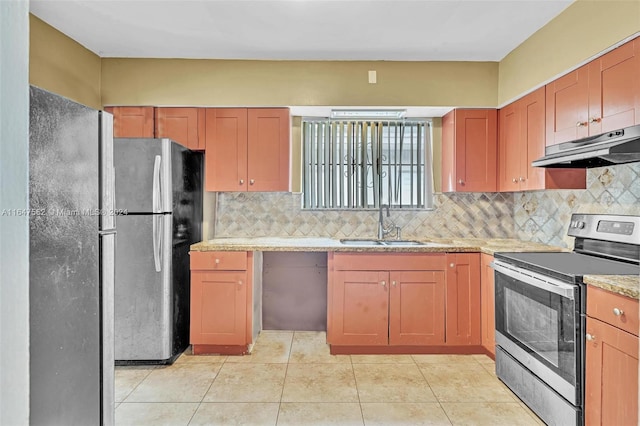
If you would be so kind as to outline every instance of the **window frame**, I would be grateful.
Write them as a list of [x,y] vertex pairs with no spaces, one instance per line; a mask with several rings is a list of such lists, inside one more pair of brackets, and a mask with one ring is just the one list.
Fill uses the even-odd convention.
[[[310,188],[323,188],[321,192],[325,193],[327,185],[331,186],[329,173],[311,173],[311,167],[319,167],[319,163],[313,157],[313,151],[309,153],[309,145],[307,141],[319,137],[314,134],[307,135],[307,123],[323,123],[327,125],[337,123],[344,129],[345,123],[354,125],[364,123],[379,125],[389,128],[391,125],[419,123],[423,131],[421,137],[423,142],[422,165],[415,161],[411,161],[411,167],[417,166],[425,168],[418,184],[418,190],[422,196],[422,206],[389,203],[382,203],[389,206],[391,210],[408,211],[420,211],[433,210],[434,195],[433,134],[433,120],[429,118],[379,119],[354,118],[350,119],[334,119],[323,117],[302,117],[301,124],[301,188],[302,192],[301,205],[302,210],[309,211],[370,211],[379,209],[381,204],[382,192],[386,192],[386,198],[391,193],[390,187],[385,190],[379,186],[384,184],[385,173],[381,173],[382,168],[388,167],[389,172],[388,182],[391,186],[390,168],[399,165],[402,171],[402,157],[393,163],[389,160],[380,167],[378,160],[383,157],[381,152],[383,144],[382,139],[383,131],[377,134],[379,142],[374,147],[369,138],[365,136],[367,147],[363,152],[374,154],[374,150],[378,150],[376,157],[371,156],[371,161],[363,167],[362,157],[358,157],[358,161],[353,163],[362,173],[363,178],[369,175],[361,170],[370,166],[371,170],[370,177],[374,192],[369,197],[363,196],[363,203],[365,198],[373,198],[373,204],[352,203],[352,195],[347,195],[348,205],[335,206],[335,195],[329,197],[329,208],[318,204],[316,191],[313,196],[313,200],[308,199],[308,192]],[[320,136],[325,144],[333,138],[347,137],[345,144],[349,143],[349,138],[356,138],[362,135],[342,135],[333,127],[328,126],[330,131],[324,130]],[[330,157],[331,146],[328,150],[320,150],[314,143],[315,155],[322,154],[326,163],[332,167],[337,166]],[[341,161],[341,170],[338,175],[342,176],[343,181],[353,176],[343,174]],[[320,187],[314,176],[320,175],[323,181]],[[352,182],[345,184],[346,190],[351,191]],[[416,172],[412,172],[411,182],[413,183]],[[332,193],[339,192],[344,197],[345,193],[334,189]],[[399,139],[396,135],[393,143],[398,144]],[[411,198],[413,203],[415,192],[411,192]],[[341,152],[351,152],[352,147]],[[336,147],[343,144],[331,144]],[[415,151],[411,148],[412,156]],[[417,152],[421,151],[416,147]],[[378,166],[373,167],[374,163]]]

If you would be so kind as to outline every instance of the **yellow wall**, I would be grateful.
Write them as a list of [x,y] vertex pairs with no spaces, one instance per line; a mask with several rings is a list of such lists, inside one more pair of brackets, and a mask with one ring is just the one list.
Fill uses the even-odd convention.
[[85,105],[96,108],[102,108],[100,89],[101,58],[33,15],[30,16],[29,83],[69,98]]
[[[306,61],[240,61],[218,60],[151,59],[102,58],[102,100],[104,105],[181,105],[226,106],[351,105],[462,106],[495,106],[497,101],[498,64],[494,62],[404,62]],[[376,70],[378,84],[367,84],[367,70]]]
[[578,0],[506,56],[499,64],[499,83],[498,104],[501,105],[518,97],[524,93],[562,73],[624,39],[640,31],[640,0],[617,1],[613,0]]

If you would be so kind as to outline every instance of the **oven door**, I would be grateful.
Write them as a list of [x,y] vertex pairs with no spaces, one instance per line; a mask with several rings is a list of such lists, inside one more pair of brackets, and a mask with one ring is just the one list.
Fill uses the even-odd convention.
[[496,260],[493,264],[495,275],[496,343],[568,401],[575,405],[580,403],[577,374],[579,374],[578,364],[581,354],[579,328],[580,324],[579,303],[579,286],[567,283]]

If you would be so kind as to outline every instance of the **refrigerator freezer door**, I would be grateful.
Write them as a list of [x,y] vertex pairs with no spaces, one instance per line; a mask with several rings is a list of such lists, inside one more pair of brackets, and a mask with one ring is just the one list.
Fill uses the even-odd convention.
[[171,141],[167,139],[134,139],[114,138],[114,152],[116,199],[115,204],[118,209],[123,209],[130,213],[148,213],[169,212],[172,210],[166,206],[172,206],[171,187],[171,170],[170,151]]
[[69,100],[31,86],[30,112],[29,171],[30,207],[34,213],[29,217],[30,235],[30,425],[48,424],[73,425],[102,423],[102,360],[99,234],[98,216],[84,213],[99,209],[99,182],[98,175],[99,141],[98,112]]
[[[117,216],[116,223],[118,231],[116,242],[115,318],[115,358],[119,363],[168,360],[172,355],[173,322],[173,310],[171,250],[172,215],[131,215]],[[156,237],[154,246],[154,222],[160,235]],[[156,263],[154,259],[159,259],[160,271],[156,271]],[[158,238],[162,242],[158,248]]]

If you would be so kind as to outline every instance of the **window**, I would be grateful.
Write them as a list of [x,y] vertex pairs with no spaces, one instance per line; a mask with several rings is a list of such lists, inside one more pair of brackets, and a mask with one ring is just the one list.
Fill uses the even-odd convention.
[[302,124],[304,169],[303,178],[303,209],[378,209],[381,204],[396,208],[431,208],[433,195],[432,178],[430,124],[427,120],[367,121],[362,120],[352,121],[304,118]]

